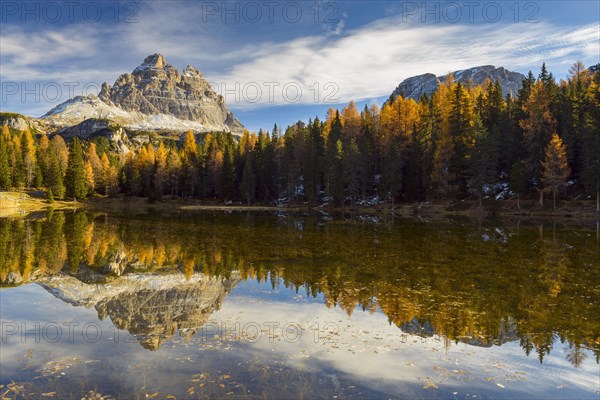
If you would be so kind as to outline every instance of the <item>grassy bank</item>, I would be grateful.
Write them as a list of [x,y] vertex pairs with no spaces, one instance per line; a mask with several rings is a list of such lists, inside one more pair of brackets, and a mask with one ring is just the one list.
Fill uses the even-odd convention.
[[80,203],[71,201],[56,201],[52,203],[48,202],[43,192],[21,191],[0,191],[0,217],[22,216],[33,212],[44,211],[50,209],[74,209],[84,206]]

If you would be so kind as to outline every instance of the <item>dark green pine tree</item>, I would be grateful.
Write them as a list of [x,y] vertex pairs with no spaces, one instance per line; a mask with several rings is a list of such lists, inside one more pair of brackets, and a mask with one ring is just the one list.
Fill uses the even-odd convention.
[[538,77],[539,80],[545,85],[546,85],[553,79],[552,74],[548,72],[545,62],[543,62],[540,73]]
[[376,173],[375,171],[376,167],[375,156],[376,140],[375,136],[377,131],[375,117],[374,113],[366,105],[361,115],[361,133],[357,142],[360,155],[359,160],[359,172],[360,194],[364,199],[364,197],[373,193],[373,177]]
[[273,131],[272,129],[271,136],[271,140],[275,143],[277,144],[279,140],[279,130],[277,124],[274,124]]
[[10,162],[11,168],[12,187],[23,187],[25,184],[25,170],[24,163],[21,150],[19,152],[17,145],[14,143],[12,143],[10,152],[11,156]]
[[65,188],[63,180],[63,174],[62,174],[60,162],[55,152],[51,148],[48,152],[47,179],[46,184],[49,190],[53,192],[53,197],[61,199],[65,196]]
[[462,84],[459,81],[452,96],[451,109],[449,117],[450,133],[454,147],[454,152],[450,164],[450,172],[455,178],[455,184],[460,192],[464,192],[466,188],[466,177],[469,165],[469,153],[475,138],[474,137],[472,126],[472,109],[469,94]]
[[262,138],[259,137],[259,147],[261,154],[261,164],[258,168],[258,173],[260,176],[260,184],[259,188],[260,194],[260,200],[265,201],[269,201],[277,197],[278,193],[278,185],[277,144],[277,142],[272,139],[270,141],[266,132]]
[[568,162],[572,169],[573,177],[577,180],[582,179],[582,163],[583,159],[582,154],[583,150],[582,143],[585,134],[586,124],[591,118],[590,112],[593,112],[593,102],[587,94],[587,88],[590,79],[589,73],[581,62],[576,62],[569,70],[570,76],[566,85],[561,85],[559,92],[559,97],[560,111],[557,117],[558,123],[558,132],[566,145]]
[[228,140],[223,149],[223,162],[220,173],[219,182],[219,198],[222,200],[231,200],[237,197],[236,194],[237,179],[236,164],[235,162],[233,144]]
[[551,112],[555,118],[560,114],[560,110],[561,106],[559,96],[560,89],[552,73],[547,71],[545,63],[543,63],[541,72],[539,76],[539,80],[543,85],[544,88],[549,96],[550,100],[550,108]]
[[400,139],[397,137],[392,137],[384,155],[383,166],[383,176],[384,186],[391,199],[392,207],[393,208],[397,199],[400,196],[402,188],[403,170],[403,161],[400,146]]
[[343,147],[337,145],[341,139],[342,125],[339,113],[336,110],[336,114],[331,123],[331,128],[327,139],[325,161],[325,185],[327,195],[336,198],[341,201],[339,186],[343,187],[342,176],[340,173],[341,169],[342,171],[340,154],[343,154]]
[[68,163],[66,175],[66,197],[78,200],[84,199],[87,195],[87,191],[85,179],[83,153],[81,144],[78,138],[74,138],[70,146],[69,150]]
[[[597,89],[591,96],[590,107],[590,118],[588,118],[584,127],[582,160],[582,180],[587,191],[591,194],[596,196],[596,211],[600,213],[600,106],[600,90]],[[600,69],[594,73],[593,79],[596,88],[600,88]],[[596,106],[591,105],[595,102]]]
[[361,155],[356,141],[353,137],[349,143],[347,151],[343,154],[343,176],[346,195],[350,198],[352,204],[353,206],[360,193],[360,181]]
[[133,158],[128,158],[125,163],[122,170],[121,177],[121,186],[124,188],[128,195],[134,196],[138,196],[142,194],[142,180],[140,172],[136,166],[135,166]]
[[254,201],[256,192],[256,177],[254,168],[253,163],[253,151],[247,151],[244,158],[245,158],[242,175],[242,179],[240,185],[240,191],[245,201],[250,205]]
[[536,80],[531,70],[530,70],[526,78],[522,80],[522,87],[519,91],[517,97],[518,98],[520,103],[519,106],[522,106],[522,103],[526,101],[529,97],[530,92],[531,94],[531,89],[534,84],[535,84]]
[[477,140],[470,159],[471,164],[469,174],[469,185],[473,191],[477,194],[479,202],[479,207],[482,207],[482,203],[485,185],[491,185],[497,182],[498,174],[499,144],[499,137],[497,133],[487,131],[480,118],[475,118],[475,124],[474,129],[477,136]]
[[509,186],[510,190],[517,194],[517,206],[520,210],[520,195],[526,191],[528,187],[528,180],[526,172],[526,166],[524,160],[517,160],[512,166],[510,171],[509,182]]
[[10,153],[10,143],[7,143],[3,135],[0,138],[0,188],[5,189],[9,189],[11,186],[11,174],[10,163],[9,161],[11,156]]
[[430,175],[430,169],[431,157],[428,151],[431,148],[430,137],[425,126],[422,129],[415,131],[407,156],[408,157],[404,182],[405,199],[411,201],[420,201],[424,199],[426,194],[426,177]]
[[332,164],[332,194],[335,206],[344,206],[344,186],[343,177],[344,169],[343,171],[344,150],[342,140],[338,139],[335,143],[335,155]]
[[530,69],[526,78],[522,80],[522,88],[518,92],[517,96],[514,102],[514,106],[512,110],[512,118],[513,120],[512,125],[514,128],[514,134],[517,142],[522,143],[523,141],[523,131],[520,125],[520,121],[524,120],[528,116],[524,106],[528,101],[535,83],[537,80]]
[[507,94],[505,98],[506,109],[503,115],[500,129],[501,135],[501,142],[500,167],[502,171],[509,171],[514,162],[525,157],[525,151],[523,145],[523,138],[521,130],[516,118],[520,110],[517,109],[517,102],[512,98],[510,94]]
[[[268,145],[271,143],[267,135],[261,128],[258,133],[257,142],[254,149],[253,167],[256,180],[255,186],[256,190],[255,197],[258,200],[264,200],[266,197],[266,182],[266,176],[263,175],[264,169],[264,165],[266,161],[265,157]],[[243,178],[243,171],[242,173],[242,180]]]
[[282,186],[282,175],[281,171],[282,159],[282,150],[280,133],[277,124],[275,124],[271,133],[271,141],[269,150],[274,156],[265,164],[265,168],[269,171],[271,176],[270,193],[274,198],[279,197]]
[[288,126],[283,136],[283,155],[281,159],[282,161],[282,186],[285,190],[286,195],[289,201],[293,202],[296,195],[295,191],[301,171],[297,154],[301,154],[300,143],[300,138],[298,140],[297,125],[293,126]]
[[306,149],[306,155],[303,169],[304,173],[304,179],[305,193],[309,201],[314,205],[317,201],[322,187],[323,175],[323,164],[325,153],[325,146],[322,134],[322,125],[317,116],[313,122],[309,122],[306,132],[306,141],[305,145]]

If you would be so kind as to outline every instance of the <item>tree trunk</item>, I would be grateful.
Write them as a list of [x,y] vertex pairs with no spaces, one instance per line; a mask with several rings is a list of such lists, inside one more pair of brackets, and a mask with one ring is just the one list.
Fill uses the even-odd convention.
[[520,195],[521,194],[517,193],[517,205],[519,210],[521,209],[520,204]]
[[599,212],[600,212],[600,188],[598,188],[597,191],[597,195],[596,199],[597,207],[596,211]]
[[556,210],[556,200],[557,188],[556,185],[553,189],[553,208],[555,212]]
[[544,204],[543,201],[543,190],[539,190],[538,188],[540,195],[539,204],[542,208]]

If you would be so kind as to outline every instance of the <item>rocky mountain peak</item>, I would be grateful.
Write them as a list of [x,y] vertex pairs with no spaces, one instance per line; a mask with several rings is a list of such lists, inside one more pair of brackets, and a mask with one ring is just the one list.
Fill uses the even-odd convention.
[[156,53],[146,57],[143,62],[130,73],[125,73],[119,76],[113,85],[104,82],[96,99],[72,99],[56,107],[44,116],[46,120],[57,125],[68,126],[76,125],[89,118],[106,118],[131,129],[147,129],[181,131],[230,131],[235,134],[241,134],[244,128],[228,108],[223,97],[215,92],[201,72],[189,64],[181,73],[165,59],[163,55]]
[[502,67],[496,67],[492,65],[486,65],[455,71],[443,76],[437,76],[431,73],[428,73],[408,78],[401,82],[392,94],[393,98],[402,95],[406,98],[412,98],[418,101],[424,94],[431,96],[437,89],[441,82],[445,82],[449,74],[453,76],[455,81],[465,84],[470,84],[477,85],[481,84],[487,79],[492,81],[499,80],[504,95],[516,96],[519,90],[522,86],[522,81],[526,77],[519,73],[510,71]]
[[155,54],[147,56],[144,60],[141,66],[141,67],[154,68],[162,69],[163,68],[167,65],[166,61],[163,55],[159,53],[155,53]]
[[131,75],[138,76],[148,79],[155,77],[162,79],[171,75],[176,77],[180,75],[178,71],[173,65],[167,63],[166,59],[162,55],[157,53],[146,57],[141,65],[137,67],[132,71]]

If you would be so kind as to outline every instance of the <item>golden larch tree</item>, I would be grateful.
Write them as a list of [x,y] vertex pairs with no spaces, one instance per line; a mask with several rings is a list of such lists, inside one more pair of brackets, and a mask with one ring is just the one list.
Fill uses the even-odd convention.
[[542,168],[542,182],[544,186],[544,190],[552,192],[554,209],[556,209],[556,196],[559,188],[566,186],[569,177],[571,173],[567,160],[566,151],[566,147],[559,136],[555,133],[554,133],[551,140],[546,147],[545,152],[545,159],[541,162]]

